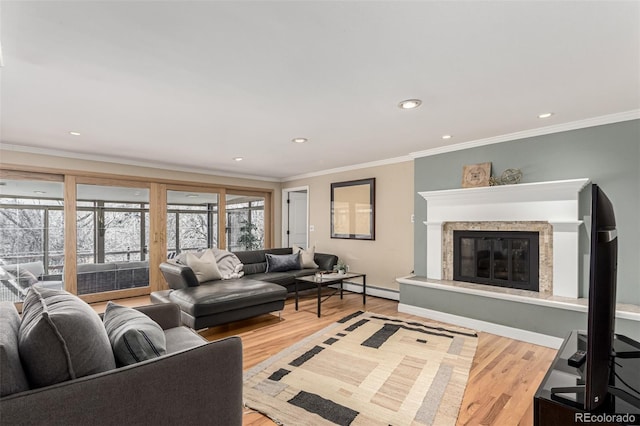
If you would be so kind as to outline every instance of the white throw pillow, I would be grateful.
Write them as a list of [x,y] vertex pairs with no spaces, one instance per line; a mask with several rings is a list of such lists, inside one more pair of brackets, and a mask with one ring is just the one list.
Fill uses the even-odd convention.
[[318,268],[319,266],[315,263],[314,259],[315,251],[315,246],[309,249],[305,250],[301,248],[294,244],[292,248],[293,250],[293,254],[300,252],[300,259],[302,268]]
[[190,252],[186,253],[186,263],[193,271],[200,283],[213,280],[218,280],[222,278],[222,276],[217,265],[213,251],[209,249],[207,249],[200,258]]

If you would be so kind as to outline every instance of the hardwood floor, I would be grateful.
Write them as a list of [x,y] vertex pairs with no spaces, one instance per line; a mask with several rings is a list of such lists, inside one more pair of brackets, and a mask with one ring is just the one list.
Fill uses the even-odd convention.
[[[533,425],[533,395],[556,354],[555,350],[486,333],[479,333],[479,342],[458,419],[457,425]],[[322,305],[322,318],[316,317],[316,300],[313,294],[307,294],[301,301],[299,311],[295,312],[293,299],[288,299],[280,321],[277,314],[265,315],[251,319],[208,329],[200,332],[206,339],[213,340],[232,335],[242,336],[244,352],[244,369],[249,368],[314,332],[357,310],[363,310],[410,319],[429,321],[422,318],[397,312],[397,302],[368,296],[366,308],[362,305],[361,296],[350,295],[341,300],[336,296],[329,299]],[[244,415],[244,425],[250,426],[276,425],[269,418],[247,409]]]

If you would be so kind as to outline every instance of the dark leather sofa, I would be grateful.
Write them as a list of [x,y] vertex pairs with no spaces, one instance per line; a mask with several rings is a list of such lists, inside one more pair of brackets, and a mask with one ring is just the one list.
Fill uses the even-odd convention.
[[[287,293],[293,292],[296,277],[311,275],[320,270],[332,270],[338,259],[336,255],[315,253],[314,260],[319,267],[314,269],[304,269],[281,272],[266,272],[266,253],[280,255],[293,253],[291,247],[239,252],[234,253],[243,264],[244,276],[236,279],[210,281],[199,283],[191,268],[173,261],[161,263],[160,268],[171,290],[158,291],[150,294],[153,303],[175,303],[180,306],[182,313],[182,322],[192,328],[200,329],[244,319],[271,312],[283,310]],[[298,290],[313,288],[313,284],[301,285]]]

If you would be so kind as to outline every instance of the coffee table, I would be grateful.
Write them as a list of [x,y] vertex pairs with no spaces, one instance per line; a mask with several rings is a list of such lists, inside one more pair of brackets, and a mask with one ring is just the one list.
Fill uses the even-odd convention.
[[358,278],[362,278],[363,290],[362,296],[363,298],[363,304],[366,304],[366,274],[353,272],[348,272],[343,274],[333,273],[324,273],[319,279],[314,275],[299,277],[295,279],[295,309],[298,310],[298,283],[303,282],[312,283],[317,285],[317,316],[321,318],[321,303],[323,302],[335,294],[335,292],[322,299],[321,292],[322,287],[334,284],[340,284],[340,298],[343,299],[343,284],[344,280]]

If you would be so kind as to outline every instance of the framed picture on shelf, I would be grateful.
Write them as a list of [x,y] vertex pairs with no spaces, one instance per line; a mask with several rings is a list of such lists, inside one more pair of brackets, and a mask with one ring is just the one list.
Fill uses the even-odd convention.
[[375,178],[368,178],[366,179],[333,183],[331,185],[331,238],[370,240],[375,240]]
[[463,168],[462,188],[484,187],[490,185],[491,171],[491,162],[486,162],[477,164],[465,165]]

